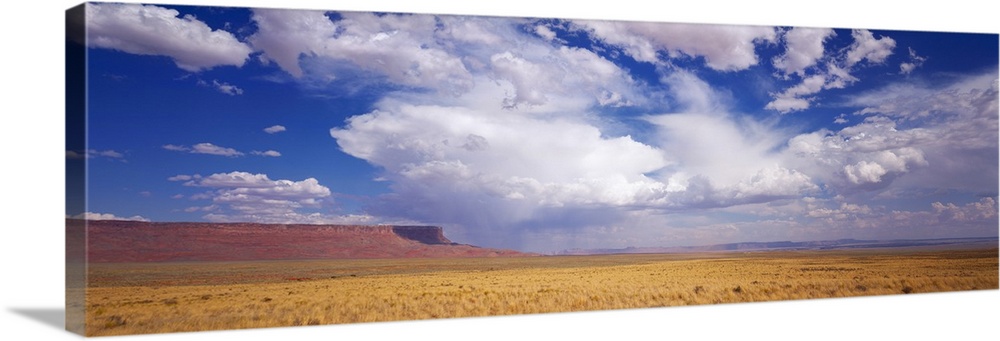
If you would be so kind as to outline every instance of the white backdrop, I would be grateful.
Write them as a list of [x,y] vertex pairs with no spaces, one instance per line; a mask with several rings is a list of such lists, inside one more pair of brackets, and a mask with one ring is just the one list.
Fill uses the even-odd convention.
[[[389,323],[120,337],[113,340],[212,340],[231,336],[242,340],[397,339],[438,340],[582,339],[589,340],[643,338],[674,339],[708,338],[775,339],[979,339],[998,334],[994,327],[1000,302],[1000,291],[973,292],[694,307]],[[0,338],[10,340],[33,339],[58,340],[76,338],[62,329],[63,283],[63,95],[63,12],[79,1],[11,2],[0,12],[2,77],[5,86],[1,95],[2,179],[2,212],[6,222],[2,246],[4,270],[0,298]],[[344,2],[325,2],[260,0],[159,1],[163,3],[263,7],[279,7],[410,12],[718,23],[1000,33],[995,13],[971,0],[949,1],[926,4],[861,1],[814,2],[765,0],[751,1],[700,0],[695,4],[650,6],[646,0],[577,1],[564,8],[557,1],[509,0],[503,2],[374,0]]]

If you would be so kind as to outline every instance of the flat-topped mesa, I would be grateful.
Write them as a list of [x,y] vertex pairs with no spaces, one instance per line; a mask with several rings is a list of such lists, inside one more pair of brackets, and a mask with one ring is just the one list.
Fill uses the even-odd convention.
[[[154,262],[177,261],[228,261],[251,260],[376,258],[532,256],[513,250],[484,248],[455,243],[446,238],[441,227],[433,226],[352,225],[269,224],[251,223],[139,222],[135,221],[92,220],[86,222],[86,241],[68,241],[68,243],[85,244],[88,262]],[[81,229],[85,225],[80,221],[67,220],[67,229]]]
[[438,244],[455,244],[444,236],[442,227],[434,226],[392,226],[392,230],[395,234],[404,238],[420,242],[425,244],[429,244],[433,245]]

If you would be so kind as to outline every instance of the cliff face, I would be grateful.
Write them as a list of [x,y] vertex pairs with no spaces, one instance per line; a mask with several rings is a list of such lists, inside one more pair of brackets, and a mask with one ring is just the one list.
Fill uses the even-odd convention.
[[393,226],[392,231],[398,236],[425,244],[455,244],[444,236],[442,228],[434,226]]
[[[290,225],[243,223],[168,223],[121,221],[86,221],[86,253],[89,262],[151,262],[174,261],[229,261],[252,260],[365,258],[462,257],[522,256],[526,254],[510,250],[482,248],[454,243],[445,237],[442,228],[434,226]],[[84,224],[67,224],[67,228],[83,228]]]

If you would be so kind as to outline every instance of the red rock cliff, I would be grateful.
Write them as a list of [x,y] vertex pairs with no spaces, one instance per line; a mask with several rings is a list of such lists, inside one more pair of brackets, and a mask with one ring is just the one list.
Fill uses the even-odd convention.
[[[454,243],[445,237],[441,228],[433,226],[413,226],[311,225],[289,225],[242,223],[179,223],[120,221],[86,221],[86,253],[89,262],[217,261],[304,259],[374,258],[523,256],[527,254],[511,250],[483,248]],[[71,228],[84,224],[67,224],[67,228]]]
[[442,228],[434,226],[392,226],[392,231],[398,236],[425,244],[455,244],[444,236]]

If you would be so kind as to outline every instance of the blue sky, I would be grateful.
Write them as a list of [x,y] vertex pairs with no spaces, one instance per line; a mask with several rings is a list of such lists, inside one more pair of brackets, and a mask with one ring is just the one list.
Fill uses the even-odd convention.
[[573,248],[690,245],[750,241],[856,238],[925,238],[997,236],[997,36],[993,34],[677,24],[517,18],[95,4],[89,18],[88,149],[67,152],[67,159],[89,159],[89,217],[164,221],[253,221],[273,223],[436,224],[457,242],[544,252]]

